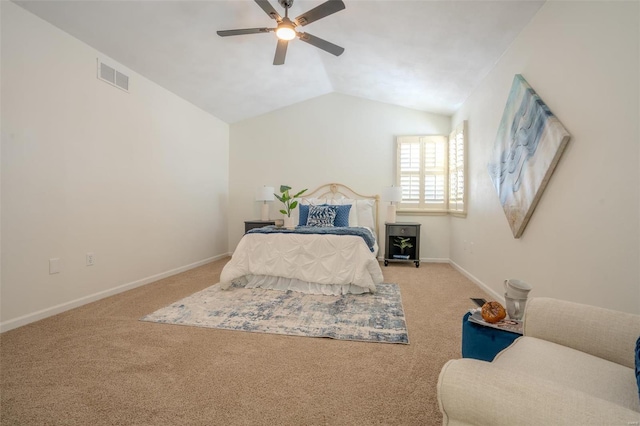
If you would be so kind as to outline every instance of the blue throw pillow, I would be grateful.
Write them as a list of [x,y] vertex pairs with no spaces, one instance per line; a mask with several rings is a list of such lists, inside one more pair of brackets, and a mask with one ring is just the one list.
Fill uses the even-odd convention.
[[[349,217],[351,205],[331,205],[337,208],[337,213],[334,222],[333,226],[338,227],[349,227]],[[310,205],[299,205],[299,221],[298,226],[307,226],[307,223]],[[327,204],[323,204],[320,206],[328,206]]]
[[309,209],[310,205],[304,205],[300,204],[299,207],[299,221],[298,226],[306,226],[309,212]]
[[640,398],[640,337],[639,337],[636,343],[635,354],[635,371],[636,379],[638,387],[639,396]]
[[335,227],[349,227],[349,217],[351,205],[337,205],[337,212],[334,224]]
[[307,226],[318,227],[332,227],[337,213],[337,206],[310,206],[308,216],[307,222]]

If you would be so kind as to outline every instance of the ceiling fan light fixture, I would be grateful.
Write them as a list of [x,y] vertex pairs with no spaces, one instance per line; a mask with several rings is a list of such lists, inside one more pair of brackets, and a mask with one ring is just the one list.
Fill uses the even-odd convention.
[[293,20],[289,19],[288,14],[294,0],[278,0],[278,2],[285,10],[284,18],[274,9],[269,0],[254,0],[269,17],[277,22],[276,28],[253,28],[217,31],[217,34],[222,37],[271,32],[275,32],[278,40],[273,65],[280,65],[284,64],[288,43],[291,40],[297,37],[302,41],[325,51],[335,56],[339,56],[344,52],[344,48],[317,37],[305,32],[299,32],[295,30],[299,27],[303,27],[311,23],[345,9],[345,3],[341,0],[327,0],[323,3],[297,17]]
[[276,30],[276,34],[279,39],[284,40],[291,40],[295,38],[296,34],[296,32],[293,26],[286,23],[281,23]]

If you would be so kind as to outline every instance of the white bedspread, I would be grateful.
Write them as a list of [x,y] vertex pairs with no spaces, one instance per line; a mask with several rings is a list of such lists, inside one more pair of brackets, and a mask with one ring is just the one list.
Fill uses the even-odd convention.
[[[245,283],[249,281],[255,282],[255,276],[285,277],[296,283],[308,283],[309,292],[324,294],[348,293],[376,292],[376,284],[383,281],[382,271],[376,258],[362,238],[358,236],[340,235],[276,234],[245,234],[239,243],[231,259],[225,266],[221,274],[220,283],[222,289],[228,289],[235,280]],[[276,289],[287,289],[280,284]],[[305,291],[291,286],[292,290]]]

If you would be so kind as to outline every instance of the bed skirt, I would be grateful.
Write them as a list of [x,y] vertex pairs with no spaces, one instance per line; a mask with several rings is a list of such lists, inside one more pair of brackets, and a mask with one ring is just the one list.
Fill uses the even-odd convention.
[[323,284],[305,281],[293,278],[289,278],[261,275],[246,275],[233,282],[246,288],[259,288],[283,291],[294,291],[307,294],[339,295],[348,294],[356,294],[371,293],[370,289],[358,286],[354,284]]

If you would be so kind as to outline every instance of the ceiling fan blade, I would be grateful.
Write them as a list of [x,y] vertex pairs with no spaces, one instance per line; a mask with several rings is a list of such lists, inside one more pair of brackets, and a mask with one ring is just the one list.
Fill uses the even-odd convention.
[[250,34],[265,33],[269,32],[274,30],[270,28],[250,28],[248,29],[243,29],[225,30],[217,31],[217,34],[222,37],[231,36]]
[[281,17],[278,13],[272,6],[269,2],[268,0],[255,0],[256,3],[273,19],[274,19],[279,22],[283,19]]
[[273,65],[280,65],[284,64],[285,60],[286,53],[288,45],[288,41],[286,40],[278,40],[278,42],[275,54],[274,59]]
[[344,51],[345,49],[339,46],[329,42],[325,40],[307,33],[296,33],[301,40],[321,49],[336,56],[340,56]]
[[329,0],[295,18],[296,25],[304,26],[310,23],[342,10],[346,7],[342,0]]

